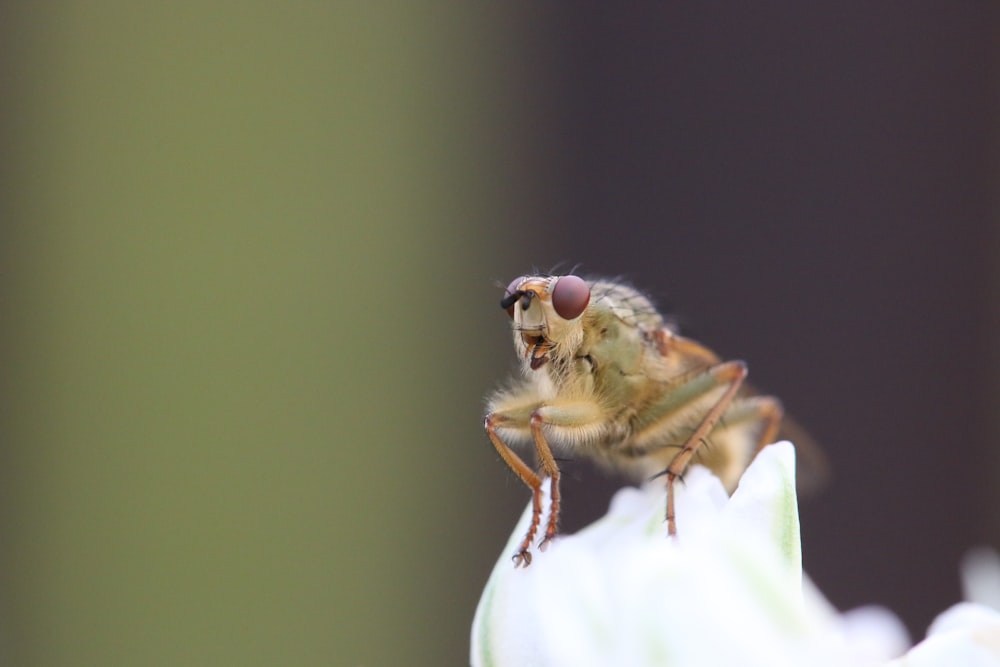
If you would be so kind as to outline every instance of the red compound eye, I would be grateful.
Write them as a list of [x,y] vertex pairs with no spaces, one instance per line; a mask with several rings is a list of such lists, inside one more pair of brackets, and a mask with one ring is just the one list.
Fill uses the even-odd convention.
[[566,320],[573,320],[580,316],[588,305],[590,297],[590,291],[586,281],[576,276],[570,275],[559,278],[553,290],[551,298],[553,307],[558,315]]
[[505,290],[505,294],[501,302],[501,307],[505,309],[513,320],[514,314],[514,305],[520,297],[520,294],[516,291],[519,285],[524,279],[523,275],[512,281]]

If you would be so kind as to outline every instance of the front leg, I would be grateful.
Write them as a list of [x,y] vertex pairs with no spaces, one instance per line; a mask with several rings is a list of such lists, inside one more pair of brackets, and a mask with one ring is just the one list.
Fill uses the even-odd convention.
[[533,508],[532,519],[527,533],[513,559],[516,567],[531,565],[531,556],[529,549],[540,521],[542,509],[542,478],[531,469],[498,435],[498,428],[510,425],[511,417],[500,412],[490,412],[485,419],[485,427],[488,437],[503,460],[519,478],[524,483],[532,490]]
[[607,431],[607,420],[601,407],[593,401],[582,400],[580,401],[557,401],[539,407],[531,414],[531,426],[532,434],[543,470],[551,477],[551,508],[544,538],[539,548],[544,550],[549,542],[558,532],[558,522],[560,511],[560,496],[559,483],[561,475],[546,435],[565,449],[571,450],[583,446],[588,446],[604,437]]
[[[530,565],[531,559],[530,548],[541,520],[542,506],[542,482],[544,477],[550,477],[551,507],[544,537],[540,546],[542,550],[557,533],[560,508],[559,482],[561,474],[549,443],[550,439],[565,448],[591,444],[604,434],[604,413],[600,406],[592,401],[556,401],[534,406],[522,404],[490,406],[496,408],[486,416],[485,425],[488,436],[501,457],[521,480],[532,490],[533,498],[532,520],[527,533],[514,557],[515,566]],[[505,430],[509,438],[522,439],[530,429],[530,436],[534,443],[541,469],[539,475],[523,461],[503,439]]]

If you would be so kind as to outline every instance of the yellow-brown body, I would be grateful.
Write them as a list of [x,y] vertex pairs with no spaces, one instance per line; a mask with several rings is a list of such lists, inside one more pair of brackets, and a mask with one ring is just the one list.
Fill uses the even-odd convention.
[[[530,564],[529,548],[540,520],[541,479],[552,477],[553,508],[545,534],[545,541],[556,535],[559,505],[559,470],[552,451],[576,457],[584,457],[639,478],[666,475],[668,490],[667,524],[670,534],[675,532],[672,502],[673,482],[693,459],[711,468],[731,492],[756,451],[775,437],[783,415],[779,401],[769,396],[738,396],[747,368],[739,361],[722,362],[711,350],[678,335],[645,296],[629,286],[610,280],[585,280],[572,276],[529,276],[513,281],[502,304],[511,313],[515,346],[521,359],[522,377],[489,399],[485,428],[500,455],[533,491],[537,517],[514,560],[519,564]],[[537,467],[529,467],[511,448],[528,445],[536,451]]]

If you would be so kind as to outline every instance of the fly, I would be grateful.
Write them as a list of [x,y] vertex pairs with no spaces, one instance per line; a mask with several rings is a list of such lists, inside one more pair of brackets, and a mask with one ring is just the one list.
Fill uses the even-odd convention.
[[[717,475],[730,493],[757,451],[774,440],[784,417],[781,403],[772,396],[749,395],[744,387],[748,367],[741,361],[724,361],[703,345],[683,337],[660,315],[647,297],[630,286],[612,280],[540,275],[519,277],[510,283],[499,305],[511,316],[513,339],[524,377],[490,398],[485,419],[486,433],[502,459],[532,491],[533,513],[529,530],[513,557],[516,567],[531,564],[531,547],[541,523],[543,480],[550,478],[551,508],[540,547],[544,548],[558,532],[560,469],[553,452],[572,453],[639,479],[664,476],[667,492],[665,519],[669,536],[677,535],[673,487],[691,462],[703,463]],[[522,446],[534,448],[536,465],[529,465],[513,449]]]

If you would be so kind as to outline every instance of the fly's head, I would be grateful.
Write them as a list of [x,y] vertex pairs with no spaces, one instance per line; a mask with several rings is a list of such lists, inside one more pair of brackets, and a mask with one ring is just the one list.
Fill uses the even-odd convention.
[[525,372],[536,371],[551,361],[557,366],[564,367],[574,358],[584,338],[584,314],[590,301],[590,288],[584,280],[574,275],[562,276],[523,276],[511,281],[500,304],[511,316],[514,342]]

